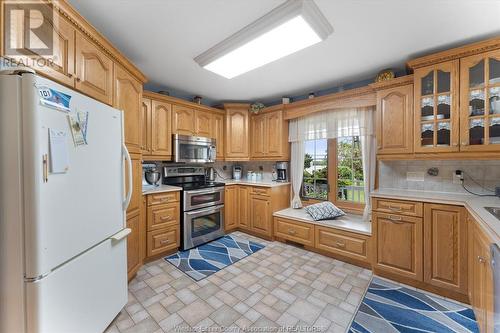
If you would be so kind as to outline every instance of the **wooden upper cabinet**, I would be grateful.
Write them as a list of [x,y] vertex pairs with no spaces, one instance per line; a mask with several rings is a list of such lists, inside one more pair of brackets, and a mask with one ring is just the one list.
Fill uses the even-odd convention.
[[414,152],[454,152],[459,150],[459,104],[458,102],[459,96],[458,92],[459,84],[458,76],[459,64],[458,60],[449,61],[415,69],[414,74],[414,94],[415,116],[415,132],[414,130],[415,143]]
[[225,117],[223,114],[215,113],[217,114],[213,114],[212,121],[212,133],[211,137],[216,139],[216,159],[223,159],[224,157],[224,130],[225,128],[224,123]]
[[266,124],[266,135],[267,141],[266,145],[267,149],[267,155],[270,157],[275,157],[282,158],[285,152],[286,148],[288,144],[288,131],[284,132],[284,127],[287,127],[287,125],[283,120],[283,111],[275,111],[267,114],[266,119],[267,119]]
[[500,151],[500,50],[493,51],[460,59],[460,105],[461,127],[460,137],[461,151]]
[[268,147],[267,148],[266,131],[266,125],[267,115],[263,114],[262,115],[252,116],[251,119],[250,133],[252,133],[250,147],[251,145],[251,158],[265,157],[267,155],[267,151]]
[[53,42],[53,56],[47,57],[51,60],[43,64],[45,66],[35,66],[35,69],[53,79],[69,86],[73,87],[75,83],[75,37],[76,29],[67,21],[63,17],[56,16],[54,19]]
[[152,100],[151,123],[151,152],[153,156],[157,156],[170,157],[172,154],[172,146],[171,123],[172,117],[171,112],[171,104],[165,103],[160,101]]
[[374,225],[373,230],[376,241],[376,251],[375,268],[386,272],[419,281],[422,281],[423,275],[423,225],[422,218],[373,212],[373,219]]
[[[393,80],[399,80],[401,85],[394,83],[392,79],[385,84],[392,83],[390,87],[377,90],[376,120],[377,154],[405,154],[412,153],[414,144],[413,135],[414,126],[413,101],[413,82],[404,77]],[[384,82],[372,85],[383,85]]]
[[107,104],[112,104],[113,94],[113,61],[96,45],[91,42],[81,33],[77,32],[76,37],[76,81],[75,88],[92,97]]
[[191,135],[195,135],[196,130],[195,129],[195,110],[191,108],[179,105],[174,104],[172,110],[173,114],[172,123],[172,134]]
[[225,106],[227,111],[226,116],[226,128],[225,151],[225,160],[249,160],[249,119],[248,106],[244,107],[239,106],[235,108]]
[[467,257],[467,232],[466,213],[463,207],[449,205],[431,204],[424,204],[424,282],[439,287],[458,292],[463,294],[467,294],[467,268],[468,264]]
[[273,111],[268,110],[260,114],[250,116],[250,143],[251,159],[258,159],[286,160],[289,159],[288,125],[283,119],[283,110]]
[[197,136],[204,137],[212,137],[213,133],[212,126],[213,126],[212,117],[213,117],[212,113],[198,110],[196,110],[195,113],[195,133]]
[[124,111],[125,143],[130,152],[135,153],[140,153],[141,151],[142,134],[141,117],[142,95],[142,84],[124,69],[120,66],[116,64],[114,72],[114,99],[113,106],[118,109]]
[[152,100],[148,98],[143,98],[141,105],[141,129],[142,127],[141,136],[141,148],[143,155],[149,155],[152,153],[151,142],[151,121],[152,113],[151,115],[152,104]]

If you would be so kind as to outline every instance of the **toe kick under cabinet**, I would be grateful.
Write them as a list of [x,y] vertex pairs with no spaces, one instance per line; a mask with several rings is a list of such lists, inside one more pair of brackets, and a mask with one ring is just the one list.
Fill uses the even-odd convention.
[[146,259],[152,259],[167,254],[178,249],[180,245],[180,196],[179,192],[167,192],[165,193],[156,193],[147,195],[145,199],[147,204],[146,211]]
[[373,198],[372,207],[373,235],[375,239],[376,248],[373,265],[375,272],[400,281],[463,301],[467,300],[468,283],[467,278],[467,230],[466,211],[464,207],[459,206],[380,198]]

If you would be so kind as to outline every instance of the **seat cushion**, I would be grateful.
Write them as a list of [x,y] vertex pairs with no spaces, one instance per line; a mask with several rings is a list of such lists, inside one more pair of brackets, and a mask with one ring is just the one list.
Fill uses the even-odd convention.
[[345,214],[340,208],[336,207],[332,202],[326,201],[327,202],[322,202],[305,207],[305,211],[316,221],[322,220],[333,219],[337,217],[345,215]]

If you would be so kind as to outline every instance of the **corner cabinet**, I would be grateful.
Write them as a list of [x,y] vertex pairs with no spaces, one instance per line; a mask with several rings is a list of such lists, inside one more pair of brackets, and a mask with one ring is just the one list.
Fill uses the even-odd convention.
[[467,235],[466,212],[463,207],[449,205],[431,204],[425,203],[424,208],[424,282],[432,285],[465,294],[467,293]]
[[290,150],[288,140],[288,122],[283,119],[283,110],[271,111],[274,107],[263,109],[259,115],[250,115],[250,137],[251,159],[268,160],[288,160],[289,158]]
[[493,274],[491,266],[491,259],[490,249],[491,239],[483,232],[478,224],[471,216],[469,219],[469,228],[472,232],[472,237],[469,237],[470,241],[469,246],[469,253],[471,254],[469,271],[470,287],[470,299],[476,318],[480,332],[489,333],[494,333],[494,289]]
[[415,136],[415,144],[414,148],[415,152],[455,152],[459,150],[459,110],[458,95],[459,81],[458,75],[459,69],[459,60],[455,60],[416,69],[414,73]]
[[482,54],[475,55],[460,59],[460,96],[461,104],[460,108],[461,124],[461,151],[500,151],[500,49]]
[[404,154],[413,153],[414,139],[413,133],[414,129],[413,94],[413,76],[406,76],[400,78],[376,83],[371,85],[376,91],[376,124],[377,154]]

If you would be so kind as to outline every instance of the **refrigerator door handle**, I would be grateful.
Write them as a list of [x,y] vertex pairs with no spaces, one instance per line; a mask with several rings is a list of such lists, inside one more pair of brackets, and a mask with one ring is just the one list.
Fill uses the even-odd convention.
[[131,158],[128,150],[124,143],[122,149],[123,155],[124,153],[124,158],[127,163],[127,167],[128,171],[127,176],[128,192],[123,203],[123,210],[125,211],[127,208],[130,202],[132,194],[133,188],[133,184],[132,165]]
[[123,229],[109,238],[114,241],[119,241],[127,237],[132,231],[130,228],[126,228],[124,229]]

